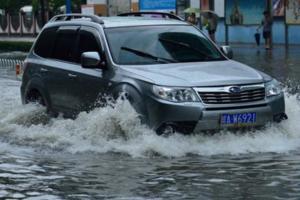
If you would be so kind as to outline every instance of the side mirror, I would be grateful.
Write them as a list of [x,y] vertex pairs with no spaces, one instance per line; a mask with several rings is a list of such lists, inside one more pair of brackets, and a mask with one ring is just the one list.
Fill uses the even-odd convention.
[[81,64],[83,68],[100,68],[101,58],[98,52],[84,52],[83,54],[82,52],[81,59]]
[[233,57],[233,52],[230,46],[221,46],[220,48],[223,53],[230,59],[234,58]]

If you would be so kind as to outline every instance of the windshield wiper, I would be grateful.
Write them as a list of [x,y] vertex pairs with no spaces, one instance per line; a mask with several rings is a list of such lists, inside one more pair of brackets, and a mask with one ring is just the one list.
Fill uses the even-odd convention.
[[179,62],[176,60],[165,58],[160,57],[152,55],[148,53],[138,50],[126,47],[121,47],[121,49],[126,51],[131,52],[137,55],[142,57],[149,58],[159,63],[170,63]]
[[206,58],[204,59],[214,59],[214,58],[208,55],[204,52],[199,50],[199,49],[193,47],[186,43],[182,42],[180,42],[172,40],[161,38],[158,39],[163,42],[167,42],[175,45],[187,48],[192,50],[200,54]]

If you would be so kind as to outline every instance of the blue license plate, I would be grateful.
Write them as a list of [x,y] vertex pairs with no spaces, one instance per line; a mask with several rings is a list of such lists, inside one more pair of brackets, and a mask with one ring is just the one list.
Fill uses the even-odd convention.
[[235,114],[222,114],[221,117],[221,124],[225,125],[236,124],[252,124],[256,122],[256,113],[237,113]]

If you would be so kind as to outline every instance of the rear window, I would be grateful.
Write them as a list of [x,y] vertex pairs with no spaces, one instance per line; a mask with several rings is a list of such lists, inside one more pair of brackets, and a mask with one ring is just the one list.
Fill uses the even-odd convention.
[[49,28],[44,30],[39,37],[36,43],[34,50],[34,52],[38,55],[42,57],[47,58],[51,57],[51,56],[53,49],[55,40],[56,30],[57,32],[57,27],[53,27],[55,28]]

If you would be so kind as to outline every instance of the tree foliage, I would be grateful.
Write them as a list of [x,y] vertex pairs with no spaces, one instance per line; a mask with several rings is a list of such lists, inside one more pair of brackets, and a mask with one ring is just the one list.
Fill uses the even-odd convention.
[[32,1],[33,0],[0,0],[0,9],[2,9],[6,11],[6,12],[10,12],[10,13],[14,12],[18,12],[20,8],[26,5],[31,5]]
[[[65,5],[66,1],[67,0],[49,0],[49,6],[52,11],[54,11],[58,10],[61,6]],[[87,2],[84,0],[71,0],[72,6],[73,11],[75,9],[76,9],[80,8],[81,4],[85,4]]]
[[65,0],[49,0],[49,6],[51,10],[55,11],[60,7],[64,5],[65,5]]
[[[20,8],[26,5],[31,5],[33,6],[33,10],[36,11],[40,8],[40,0],[0,0],[0,9],[2,9],[6,11],[7,12],[18,12]],[[56,11],[62,6],[65,5],[65,0],[44,0],[45,4],[48,4],[50,10],[55,12]],[[80,5],[86,3],[86,0],[71,0],[73,9],[80,8]]]
[[38,10],[39,6],[39,0],[32,0],[32,5],[34,13],[35,12]]

